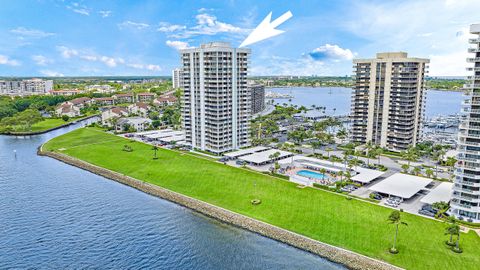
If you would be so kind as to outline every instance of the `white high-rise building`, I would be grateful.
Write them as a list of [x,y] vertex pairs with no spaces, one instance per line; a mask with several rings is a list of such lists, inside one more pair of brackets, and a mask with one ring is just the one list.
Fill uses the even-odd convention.
[[53,90],[53,80],[31,79],[26,80],[0,80],[0,95],[24,96],[29,95],[39,95],[46,94]]
[[415,146],[421,135],[424,110],[424,80],[428,59],[414,58],[409,58],[406,52],[393,52],[389,53],[378,53],[375,59],[354,59],[355,79],[352,97],[351,113],[352,127],[350,135],[351,141],[362,143],[370,142],[393,151],[401,151],[406,149],[410,146]]
[[172,70],[172,84],[174,89],[179,88],[181,87],[180,83],[181,77],[181,70],[180,68],[176,68]]
[[249,136],[251,112],[251,97],[247,84],[247,79],[250,49],[242,48],[232,48],[229,43],[219,42],[204,44],[197,48],[181,50],[181,60],[183,64],[181,72],[182,76],[181,80],[184,93],[182,100],[182,109],[183,123],[186,135],[186,142],[194,148],[209,151],[215,153],[221,153],[249,145]]
[[466,59],[469,63],[473,63],[473,66],[467,68],[468,71],[472,71],[472,75],[467,78],[470,82],[464,86],[469,89],[470,98],[464,101],[462,110],[464,115],[459,127],[458,150],[459,150],[457,166],[455,172],[455,182],[452,195],[450,212],[457,217],[474,222],[480,222],[480,24],[472,24],[469,31],[477,37],[469,40],[470,44],[474,45],[467,50],[474,57]]

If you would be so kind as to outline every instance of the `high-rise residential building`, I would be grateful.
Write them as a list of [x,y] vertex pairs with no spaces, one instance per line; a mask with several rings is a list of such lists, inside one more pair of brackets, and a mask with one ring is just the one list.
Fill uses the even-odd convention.
[[464,114],[459,127],[458,148],[458,160],[455,172],[455,182],[452,196],[450,213],[456,216],[476,222],[480,222],[480,24],[472,24],[469,31],[477,37],[469,39],[469,43],[473,45],[467,52],[473,53],[473,57],[466,60],[473,65],[466,70],[472,71],[472,75],[467,78],[470,82],[464,86],[469,90],[469,98],[464,101],[462,110]]
[[26,80],[0,80],[0,95],[24,96],[29,95],[40,95],[45,94],[53,90],[53,80],[31,79]]
[[179,88],[181,87],[180,83],[181,77],[181,70],[180,68],[176,68],[172,70],[172,84],[174,89]]
[[251,94],[252,115],[260,112],[264,110],[265,108],[265,88],[263,85],[256,83],[253,81],[249,81],[248,80],[247,85]]
[[415,146],[421,136],[424,111],[424,79],[429,59],[411,58],[404,52],[389,52],[385,53],[378,53],[375,59],[357,59],[353,60],[355,76],[352,96],[351,115],[352,125],[350,135],[351,142],[363,143],[370,142],[393,151],[401,151],[406,149],[410,146]]
[[249,136],[251,112],[251,96],[247,84],[247,79],[250,50],[245,48],[232,48],[229,43],[218,42],[204,44],[197,48],[181,50],[181,60],[183,64],[181,72],[182,87],[184,91],[182,102],[182,108],[183,124],[185,129],[186,141],[191,147],[216,153],[221,153],[249,145]]

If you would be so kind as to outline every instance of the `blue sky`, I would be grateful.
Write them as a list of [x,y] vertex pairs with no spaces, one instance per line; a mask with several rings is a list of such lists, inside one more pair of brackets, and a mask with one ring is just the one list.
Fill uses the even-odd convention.
[[432,76],[465,75],[466,57],[469,24],[479,22],[480,0],[438,0],[368,1],[364,0],[316,1],[142,1],[110,1],[26,0],[20,1],[0,0],[0,76],[87,76],[110,75],[168,75],[179,63],[178,49],[190,47],[212,41],[228,41],[237,47],[269,12],[273,12],[273,20],[290,9],[294,16],[277,28],[286,31],[281,35],[249,46],[252,50],[251,75],[350,75],[352,71],[351,60],[356,57],[372,57],[379,51],[406,51],[412,56],[431,59],[430,72]]

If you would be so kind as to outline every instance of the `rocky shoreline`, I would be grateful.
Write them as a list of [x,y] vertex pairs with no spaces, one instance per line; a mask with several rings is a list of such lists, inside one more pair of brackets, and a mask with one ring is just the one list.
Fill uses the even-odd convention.
[[393,270],[403,269],[384,262],[350,251],[323,243],[295,233],[251,218],[210,204],[142,181],[86,162],[60,153],[45,151],[42,149],[43,145],[38,149],[38,155],[47,156],[107,178],[129,186],[152,195],[178,204],[220,221],[239,227],[275,240],[320,256],[329,260],[343,265],[350,269]]

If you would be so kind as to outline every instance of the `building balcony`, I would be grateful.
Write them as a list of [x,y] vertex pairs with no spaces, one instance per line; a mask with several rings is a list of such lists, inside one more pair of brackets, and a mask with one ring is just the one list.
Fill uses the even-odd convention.
[[[474,203],[476,203],[480,202],[480,198],[473,198],[469,196],[462,195],[454,192],[452,195],[452,198],[454,198],[458,200],[462,200]],[[477,192],[468,192],[471,193],[479,193]]]
[[[480,190],[474,190],[466,188],[461,187],[457,185],[454,185],[453,188],[454,191],[463,192],[474,194],[476,193],[480,194]],[[458,183],[457,181],[456,183]]]
[[468,52],[471,53],[476,53],[480,52],[480,48],[468,48]]
[[454,171],[455,176],[462,177],[467,177],[471,179],[478,180],[480,180],[480,175],[473,174],[467,173],[462,171],[462,169],[458,168]]
[[479,207],[472,206],[464,204],[459,203],[461,202],[451,201],[450,204],[453,208],[468,211],[478,211]]
[[466,185],[474,187],[480,187],[480,182],[476,183],[478,182],[474,182],[459,180],[455,180],[455,183],[459,184]]
[[480,38],[472,38],[467,41],[471,44],[475,44],[480,43]]
[[480,57],[474,57],[472,58],[468,58],[466,59],[468,63],[471,63],[480,62]]

